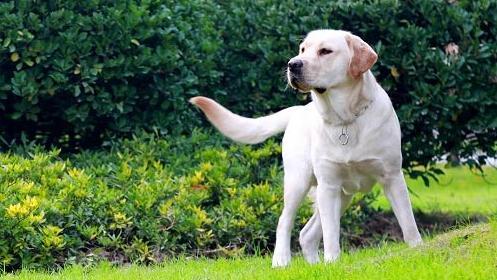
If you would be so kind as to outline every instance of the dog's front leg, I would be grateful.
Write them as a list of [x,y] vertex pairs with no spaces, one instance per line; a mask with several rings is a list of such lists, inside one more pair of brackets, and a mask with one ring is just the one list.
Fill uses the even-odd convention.
[[394,213],[401,227],[405,242],[411,247],[423,243],[415,221],[411,205],[405,180],[401,171],[394,173],[393,175],[383,178],[384,192],[392,207]]
[[341,196],[341,187],[322,183],[320,183],[318,179],[317,196],[317,201],[323,233],[324,255],[324,261],[329,263],[334,261],[339,257],[340,253],[339,232],[340,234],[340,221],[342,201]]
[[272,264],[273,267],[283,267],[290,264],[291,256],[290,245],[291,237],[291,233],[298,208],[308,191],[310,186],[310,179],[312,174],[310,168],[300,167],[300,169],[294,169],[295,164],[286,164],[285,167],[284,190],[284,205],[282,213],[279,219],[276,234],[276,241]]

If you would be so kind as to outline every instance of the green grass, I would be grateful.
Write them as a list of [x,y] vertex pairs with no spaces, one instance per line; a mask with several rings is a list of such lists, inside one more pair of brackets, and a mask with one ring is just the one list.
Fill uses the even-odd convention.
[[[432,180],[429,187],[425,186],[420,178],[419,180],[408,179],[407,183],[411,191],[411,200],[414,208],[423,212],[440,212],[456,214],[483,214],[488,215],[497,213],[497,169],[489,167],[485,169],[485,179],[477,174],[473,173],[466,168],[452,168],[444,170],[445,174],[439,178],[439,183]],[[384,195],[380,195],[376,205],[384,209],[390,209],[390,206]]]
[[[56,273],[31,272],[24,270],[16,274],[6,274],[3,278],[10,279],[167,279],[497,279],[497,220],[493,219],[489,224],[472,225],[433,237],[425,237],[425,245],[415,248],[407,248],[404,244],[386,243],[377,248],[370,248],[349,252],[344,252],[338,262],[331,264],[308,265],[301,257],[296,257],[288,269],[271,269],[270,257],[251,257],[236,259],[201,260],[187,259],[176,260],[149,267],[133,265],[128,267],[114,267],[106,262],[92,268],[84,268],[80,266],[69,267]],[[411,195],[414,207],[425,212],[443,212],[455,214],[484,214],[490,216],[497,213],[497,185],[490,184],[477,175],[470,173],[467,169],[453,168],[445,171],[446,175],[440,178],[440,184],[433,182],[428,189],[419,181],[409,180],[408,185],[419,197]],[[497,184],[497,173],[495,169],[487,168],[487,181]],[[385,209],[389,209],[388,202],[381,195],[377,205]]]
[[224,259],[216,260],[180,260],[149,267],[133,266],[122,268],[115,268],[107,264],[103,264],[93,269],[87,270],[79,266],[67,268],[61,272],[52,274],[35,273],[24,271],[16,275],[6,275],[7,279],[123,279],[495,279],[497,275],[497,221],[489,224],[471,226],[438,236],[417,248],[407,248],[401,244],[386,244],[379,248],[371,248],[343,254],[339,261],[330,265],[321,264],[317,265],[308,265],[300,258],[296,258],[289,268],[283,269],[270,269],[270,257],[256,257],[231,260]]

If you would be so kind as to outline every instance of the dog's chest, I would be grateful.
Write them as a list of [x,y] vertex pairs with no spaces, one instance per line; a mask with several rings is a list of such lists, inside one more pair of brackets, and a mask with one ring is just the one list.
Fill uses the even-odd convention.
[[[331,184],[339,184],[345,193],[365,192],[369,191],[379,177],[383,176],[384,172],[384,163],[381,155],[376,152],[375,141],[371,141],[367,135],[361,135],[361,132],[355,126],[350,126],[346,128],[336,127],[330,130],[321,129],[313,135],[311,149],[313,167],[318,179],[327,181]],[[346,134],[346,139],[342,135]]]
[[328,184],[340,186],[346,194],[351,194],[357,192],[366,192],[370,191],[372,187],[379,177],[383,176],[384,168],[382,161],[378,159],[366,159],[358,161],[353,161],[341,162],[329,159],[325,157],[320,157],[313,162],[315,172],[319,183],[320,179],[324,179]]
[[340,177],[341,185],[342,188],[345,193],[350,194],[357,192],[366,192],[370,191],[375,182],[377,177],[382,175],[382,163],[378,160],[364,160],[364,161],[344,163],[336,163],[328,168],[334,168]]

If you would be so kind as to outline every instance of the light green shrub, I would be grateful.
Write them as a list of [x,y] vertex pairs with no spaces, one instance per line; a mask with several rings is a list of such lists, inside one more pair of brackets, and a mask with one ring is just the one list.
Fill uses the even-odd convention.
[[[194,255],[229,255],[243,253],[264,252],[272,247],[275,225],[282,205],[281,191],[280,146],[272,141],[257,147],[229,145],[218,137],[213,137],[196,131],[191,138],[161,139],[151,135],[112,143],[107,151],[82,152],[62,160],[59,149],[46,152],[39,148],[30,148],[24,152],[0,154],[0,251],[0,262],[9,270],[21,267],[44,267],[74,262],[90,263],[102,259],[118,262],[152,262],[181,254]],[[305,218],[299,218],[300,226]],[[310,208],[305,207],[307,215]]]
[[[162,139],[148,133],[133,139],[109,143],[108,150],[80,152],[63,159],[58,149],[47,152],[40,148],[32,147],[22,151],[0,154],[0,253],[0,262],[9,270],[21,267],[49,267],[66,263],[90,263],[103,259],[119,263],[132,261],[147,263],[181,255],[229,256],[243,254],[264,253],[272,249],[277,221],[282,207],[282,189],[281,148],[275,141],[268,141],[265,145],[253,146],[230,144],[220,137],[196,131],[189,137],[170,138]],[[367,217],[369,198],[356,205],[343,220],[347,230],[357,231],[356,226]],[[310,216],[310,204],[306,203],[299,214],[294,236]]]

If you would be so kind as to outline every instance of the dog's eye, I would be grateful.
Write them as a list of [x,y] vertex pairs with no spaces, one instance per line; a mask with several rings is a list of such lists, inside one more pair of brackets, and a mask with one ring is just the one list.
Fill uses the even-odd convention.
[[303,46],[301,49],[301,53],[302,53],[306,50],[305,49]]
[[329,49],[323,48],[324,49],[320,49],[318,52],[318,55],[326,55],[332,53],[333,51]]

